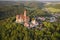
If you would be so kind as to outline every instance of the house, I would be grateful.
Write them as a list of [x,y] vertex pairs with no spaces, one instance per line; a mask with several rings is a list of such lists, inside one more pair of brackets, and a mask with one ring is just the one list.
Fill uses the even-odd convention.
[[60,13],[55,13],[54,15],[56,16],[60,16]]
[[45,21],[45,18],[43,17],[39,17],[37,18],[43,21]]
[[54,17],[50,17],[50,22],[55,22],[56,20],[56,18]]
[[35,20],[37,19],[32,19],[31,23],[30,24],[30,28],[33,27],[35,27],[39,25],[37,21]]
[[46,21],[51,22],[55,22],[57,20],[56,17],[52,16],[50,17],[46,17]]
[[30,24],[26,22],[24,24],[25,27],[30,27]]

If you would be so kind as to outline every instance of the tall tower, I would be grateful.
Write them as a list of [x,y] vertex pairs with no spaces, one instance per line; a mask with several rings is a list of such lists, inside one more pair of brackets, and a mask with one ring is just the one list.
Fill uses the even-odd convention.
[[24,15],[26,18],[26,10],[24,10]]
[[28,21],[27,20],[26,15],[26,10],[24,10],[24,22]]

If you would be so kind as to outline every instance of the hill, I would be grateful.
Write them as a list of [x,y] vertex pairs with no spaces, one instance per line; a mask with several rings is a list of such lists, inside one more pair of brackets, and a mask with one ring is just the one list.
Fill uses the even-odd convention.
[[[1,4],[0,9],[0,40],[60,40],[60,19],[56,22],[49,22],[43,21],[44,26],[40,29],[37,27],[42,27],[40,26],[36,27],[38,28],[28,28],[30,29],[27,28],[23,25],[15,22],[15,18],[17,14],[23,13],[24,9],[27,9],[27,13],[29,13],[27,15],[32,18],[36,16],[49,16],[52,14],[50,13],[49,13],[41,9],[48,8],[50,8],[50,10],[54,10],[55,13],[55,9],[60,7],[59,6],[58,4],[58,6],[56,5],[52,6],[54,5],[50,6],[50,5],[45,6],[45,4],[40,2],[0,2],[1,3],[0,6]],[[17,4],[17,5],[16,6],[16,4]],[[56,8],[56,6],[57,6],[57,7]],[[53,7],[54,7],[54,8],[53,9]]]

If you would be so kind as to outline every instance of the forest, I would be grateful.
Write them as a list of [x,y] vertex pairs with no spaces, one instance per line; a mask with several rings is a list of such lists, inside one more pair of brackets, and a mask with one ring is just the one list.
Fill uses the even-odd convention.
[[[59,7],[60,3],[59,5],[51,6],[52,5],[43,6],[46,4],[41,3],[37,5],[37,3],[33,3],[33,6],[32,3],[28,3],[30,4],[26,4],[14,5],[4,6],[0,6],[0,40],[60,40],[60,17],[58,17],[58,21],[54,22],[48,22],[44,21],[43,23],[44,25],[41,30],[37,29],[38,28],[33,28],[29,29],[27,28],[23,25],[15,22],[16,18],[15,18],[17,14],[23,13],[23,10],[26,9],[27,9],[27,13],[29,13],[27,15],[32,18],[36,16],[45,16],[43,17],[47,16],[51,16],[51,11],[50,13],[46,11],[42,10],[42,9],[46,7],[49,8],[51,7],[56,9],[60,9],[60,5]],[[50,9],[53,10],[54,10],[55,9]],[[55,14],[56,10],[55,12],[53,11]],[[39,5],[40,5],[40,6],[39,7]]]

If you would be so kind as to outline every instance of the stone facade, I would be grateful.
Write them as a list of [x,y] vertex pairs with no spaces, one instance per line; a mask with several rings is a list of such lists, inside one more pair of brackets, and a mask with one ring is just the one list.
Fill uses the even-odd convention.
[[19,23],[28,22],[29,21],[29,17],[27,16],[26,15],[26,11],[25,9],[24,14],[16,15],[16,22]]

